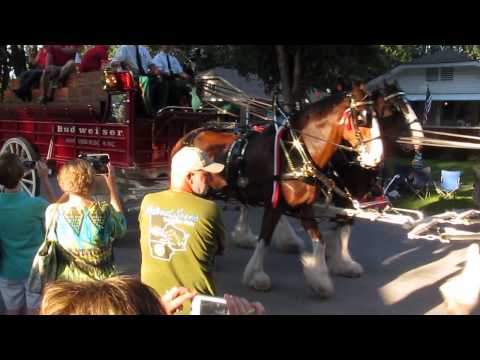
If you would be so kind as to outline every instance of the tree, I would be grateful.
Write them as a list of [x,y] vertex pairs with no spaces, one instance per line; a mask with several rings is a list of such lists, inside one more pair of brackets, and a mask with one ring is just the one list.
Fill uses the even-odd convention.
[[279,86],[287,109],[291,111],[295,103],[304,97],[307,90],[312,87],[322,88],[333,86],[340,78],[355,79],[367,81],[375,76],[380,71],[386,71],[387,62],[382,58],[383,52],[378,46],[350,46],[346,45],[336,46],[272,45],[267,46],[259,45],[251,45],[233,46],[223,46],[221,57],[224,61],[223,66],[237,69],[242,75],[255,74],[261,78],[269,91]]
[[27,59],[25,50],[24,45],[10,45],[10,49],[11,65],[13,67],[14,73],[17,78],[21,75],[20,74],[27,70]]
[[0,45],[0,90],[1,102],[3,102],[3,96],[4,92],[7,88],[9,81],[11,68],[10,65],[10,55],[7,50],[7,45]]

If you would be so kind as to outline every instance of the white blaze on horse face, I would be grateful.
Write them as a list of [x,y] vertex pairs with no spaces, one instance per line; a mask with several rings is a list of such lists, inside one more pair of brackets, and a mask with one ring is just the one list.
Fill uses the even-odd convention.
[[[423,130],[422,126],[410,104],[406,103],[407,113],[404,113],[404,116],[411,130],[413,138],[414,137],[419,137],[423,138],[424,136]],[[414,140],[413,143],[416,150],[418,149],[419,145],[421,145],[419,140]]]
[[381,139],[381,135],[380,130],[377,119],[374,117],[372,120],[372,126],[370,130],[371,137],[372,141],[370,141],[360,150],[360,154],[358,158],[360,162],[361,166],[368,167],[375,167],[379,165],[383,159],[383,143]]

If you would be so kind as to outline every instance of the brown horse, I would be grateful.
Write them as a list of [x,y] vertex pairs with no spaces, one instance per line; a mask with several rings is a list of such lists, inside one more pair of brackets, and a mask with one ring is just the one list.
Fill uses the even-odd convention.
[[[273,191],[275,129],[272,124],[262,133],[257,133],[248,137],[241,153],[243,160],[234,170],[241,175],[236,179],[241,181],[232,181],[231,174],[227,175],[228,184],[224,179],[215,179],[214,188],[223,187],[225,192],[236,195],[242,202],[259,205],[265,208],[259,239],[253,255],[246,267],[243,278],[243,283],[257,290],[268,290],[271,286],[270,278],[263,270],[264,247],[269,245],[273,231],[283,211],[287,210],[302,219],[302,224],[313,243],[313,254],[303,256],[304,270],[309,288],[320,296],[327,297],[333,293],[333,286],[325,260],[325,243],[315,221],[312,205],[317,199],[321,189],[329,186],[329,182],[324,179],[321,172],[339,146],[341,141],[345,141],[350,145],[349,149],[357,153],[357,159],[363,166],[374,167],[380,163],[383,155],[381,141],[371,129],[378,128],[371,103],[366,101],[367,95],[363,87],[355,84],[350,94],[338,93],[311,105],[291,118],[290,125],[292,131],[286,140],[288,157],[284,154],[281,164],[280,190],[281,196],[277,207],[273,209],[271,200]],[[235,134],[200,128],[188,134],[176,144],[172,152],[172,156],[183,146],[189,145],[201,148],[218,161],[231,162],[228,155],[238,142],[239,136]],[[360,128],[359,123],[373,122],[374,126]],[[303,156],[299,156],[303,148]]]

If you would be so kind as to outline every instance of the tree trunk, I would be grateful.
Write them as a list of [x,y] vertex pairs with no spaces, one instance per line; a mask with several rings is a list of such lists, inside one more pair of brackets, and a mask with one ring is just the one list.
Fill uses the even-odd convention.
[[292,92],[292,101],[296,101],[300,100],[300,90],[302,69],[301,62],[301,50],[302,50],[300,46],[298,46],[295,53],[294,58],[293,82],[292,87],[291,94]]
[[4,91],[7,89],[9,81],[10,63],[10,59],[9,55],[7,51],[7,45],[0,45],[0,102],[3,102],[4,96]]
[[294,102],[292,96],[291,88],[290,83],[290,70],[286,53],[284,45],[275,45],[277,56],[278,65],[280,74],[280,78],[282,90],[282,95],[284,99],[285,105],[285,109],[287,112],[291,112],[293,108]]

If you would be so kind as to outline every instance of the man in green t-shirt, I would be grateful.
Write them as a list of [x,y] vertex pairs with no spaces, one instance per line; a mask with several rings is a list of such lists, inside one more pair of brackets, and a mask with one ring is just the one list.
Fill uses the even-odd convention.
[[[171,176],[171,186],[169,190],[157,193],[146,195],[142,202],[139,217],[141,236],[141,249],[142,255],[141,278],[142,282],[152,287],[161,295],[174,286],[181,286],[194,290],[200,294],[214,296],[216,292],[213,278],[214,262],[215,255],[222,253],[226,237],[225,231],[220,209],[214,202],[201,197],[206,194],[211,173],[219,173],[224,169],[224,165],[212,162],[208,157],[206,153],[194,147],[184,147],[172,157]],[[187,302],[184,307],[183,313],[190,313],[191,302]]]

